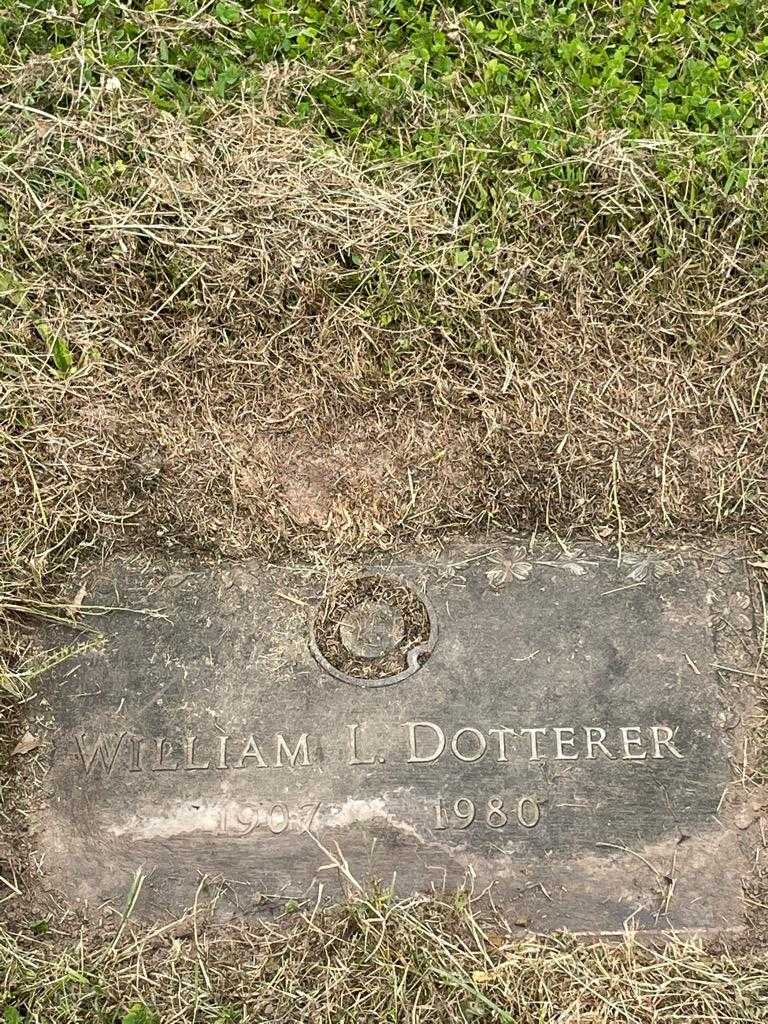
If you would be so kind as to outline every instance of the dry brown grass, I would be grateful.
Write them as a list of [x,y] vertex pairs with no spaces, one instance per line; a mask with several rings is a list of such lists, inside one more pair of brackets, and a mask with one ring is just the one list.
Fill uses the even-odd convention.
[[[449,902],[433,898],[394,902],[382,895],[353,899],[329,912],[310,912],[278,925],[216,930],[191,917],[160,930],[132,934],[88,936],[62,947],[55,935],[20,940],[0,931],[1,979],[13,1005],[22,1008],[28,1022],[129,1020],[133,1024],[243,1021],[376,1024],[383,1021],[531,1024],[692,1024],[696,1022],[756,1022],[767,1019],[768,977],[762,958],[746,952],[737,957],[687,941],[654,949],[634,938],[621,945],[583,942],[567,937],[520,939],[502,926],[480,922],[465,896]],[[139,1017],[137,1004],[148,1009]],[[123,1017],[134,1006],[134,1017]]]
[[[2,381],[3,606],[9,609],[42,600],[53,571],[76,558],[82,544],[120,542],[195,548],[228,554],[346,552],[412,540],[433,530],[485,526],[592,533],[616,540],[693,534],[741,534],[764,546],[767,505],[768,286],[759,286],[762,249],[738,232],[753,191],[725,204],[717,232],[677,224],[644,160],[643,144],[596,139],[588,190],[593,219],[585,224],[571,192],[531,206],[525,221],[498,226],[503,243],[494,254],[457,268],[452,196],[413,170],[382,169],[375,180],[306,133],[277,127],[268,110],[225,112],[198,130],[121,96],[82,120],[10,108],[19,159],[2,184],[11,242],[2,249],[5,312]],[[75,361],[67,375],[56,369],[50,353],[57,338]],[[643,230],[604,230],[605,217],[618,209]],[[662,242],[670,253],[663,265],[651,255]]]

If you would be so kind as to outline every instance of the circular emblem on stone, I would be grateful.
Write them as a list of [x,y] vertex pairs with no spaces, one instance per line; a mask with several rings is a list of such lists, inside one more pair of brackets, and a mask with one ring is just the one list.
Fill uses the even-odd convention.
[[417,672],[427,661],[436,645],[438,633],[435,615],[428,601],[410,582],[386,575],[366,575],[345,583],[330,593],[319,606],[312,625],[310,647],[315,660],[329,674],[352,685],[369,688],[385,686],[402,681]]

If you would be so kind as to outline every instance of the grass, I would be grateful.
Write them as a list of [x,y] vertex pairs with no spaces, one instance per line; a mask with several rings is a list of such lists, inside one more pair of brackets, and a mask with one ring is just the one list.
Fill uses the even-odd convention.
[[[506,198],[485,194],[495,175],[524,169],[531,196],[553,181],[578,184],[578,165],[569,173],[568,158],[578,154],[585,127],[594,123],[641,139],[664,133],[695,133],[696,173],[725,174],[730,192],[743,188],[749,173],[742,163],[748,137],[759,133],[764,113],[768,19],[761,4],[732,0],[686,0],[646,3],[641,0],[565,0],[561,3],[521,0],[501,5],[481,2],[446,5],[425,0],[385,0],[278,3],[243,3],[166,0],[121,4],[99,0],[80,0],[74,9],[61,1],[20,3],[1,23],[9,58],[29,63],[47,55],[60,62],[77,57],[81,93],[109,78],[134,83],[161,108],[199,113],[201,97],[225,99],[242,92],[255,97],[265,93],[264,68],[290,67],[288,92],[294,116],[310,118],[334,138],[353,143],[370,159],[408,156],[456,173],[469,161],[489,174],[465,201],[478,214]],[[26,102],[52,109],[62,94],[44,73],[26,84]],[[679,182],[670,166],[669,183]]]
[[[766,428],[768,286],[760,285],[763,250],[745,239],[744,228],[766,194],[756,166],[751,198],[732,199],[729,219],[698,233],[680,233],[674,201],[645,159],[650,143],[596,137],[580,199],[557,187],[510,222],[495,252],[456,266],[455,204],[439,179],[395,162],[372,177],[344,149],[333,149],[309,128],[285,128],[271,107],[228,105],[199,126],[155,110],[143,98],[122,95],[64,115],[10,107],[5,126],[25,175],[7,166],[2,278],[5,307],[3,357],[4,601],[11,610],[48,600],[46,586],[84,543],[134,542],[239,555],[353,551],[407,541],[450,528],[550,529],[563,536],[580,531],[620,543],[689,534],[747,536],[763,551],[768,518]],[[661,263],[649,254],[650,239],[675,236],[677,251]],[[646,223],[624,232],[616,219],[624,208]],[[585,220],[584,203],[605,212]]]
[[[235,3],[17,1],[0,8],[0,706],[4,718],[0,818],[11,837],[24,817],[7,755],[23,725],[23,702],[45,664],[33,652],[34,624],[40,615],[77,617],[87,562],[126,545],[209,556],[335,560],[444,536],[446,531],[504,529],[591,536],[618,547],[666,543],[685,537],[739,539],[762,580],[768,567],[768,192],[765,125],[768,112],[768,8],[754,0],[576,0],[442,5],[424,2]],[[0,940],[8,1019],[140,1021],[144,1000],[163,1021],[178,1019],[457,1019],[590,1021],[756,1020],[767,969],[757,953],[705,951],[692,943],[657,949],[490,937],[465,907],[370,899],[282,928],[172,935],[71,936],[68,921],[20,922]],[[16,887],[20,861],[1,844]],[[764,640],[753,683],[766,672]]]
[[721,1021],[745,1023],[764,1021],[768,982],[763,959],[753,954],[731,955],[683,942],[655,950],[634,939],[619,945],[582,942],[564,935],[547,940],[514,938],[478,920],[467,897],[447,902],[438,898],[395,901],[381,894],[355,898],[329,912],[308,912],[285,924],[219,931],[188,918],[162,930],[123,937],[117,944],[87,937],[58,949],[53,935],[16,938],[0,932],[0,954],[9,1001],[5,1021],[105,1021],[138,1024],[180,1021],[225,1022],[287,1021],[371,1024],[381,1021],[440,1021],[534,1024],[545,1021],[579,1024],[668,1024]]

